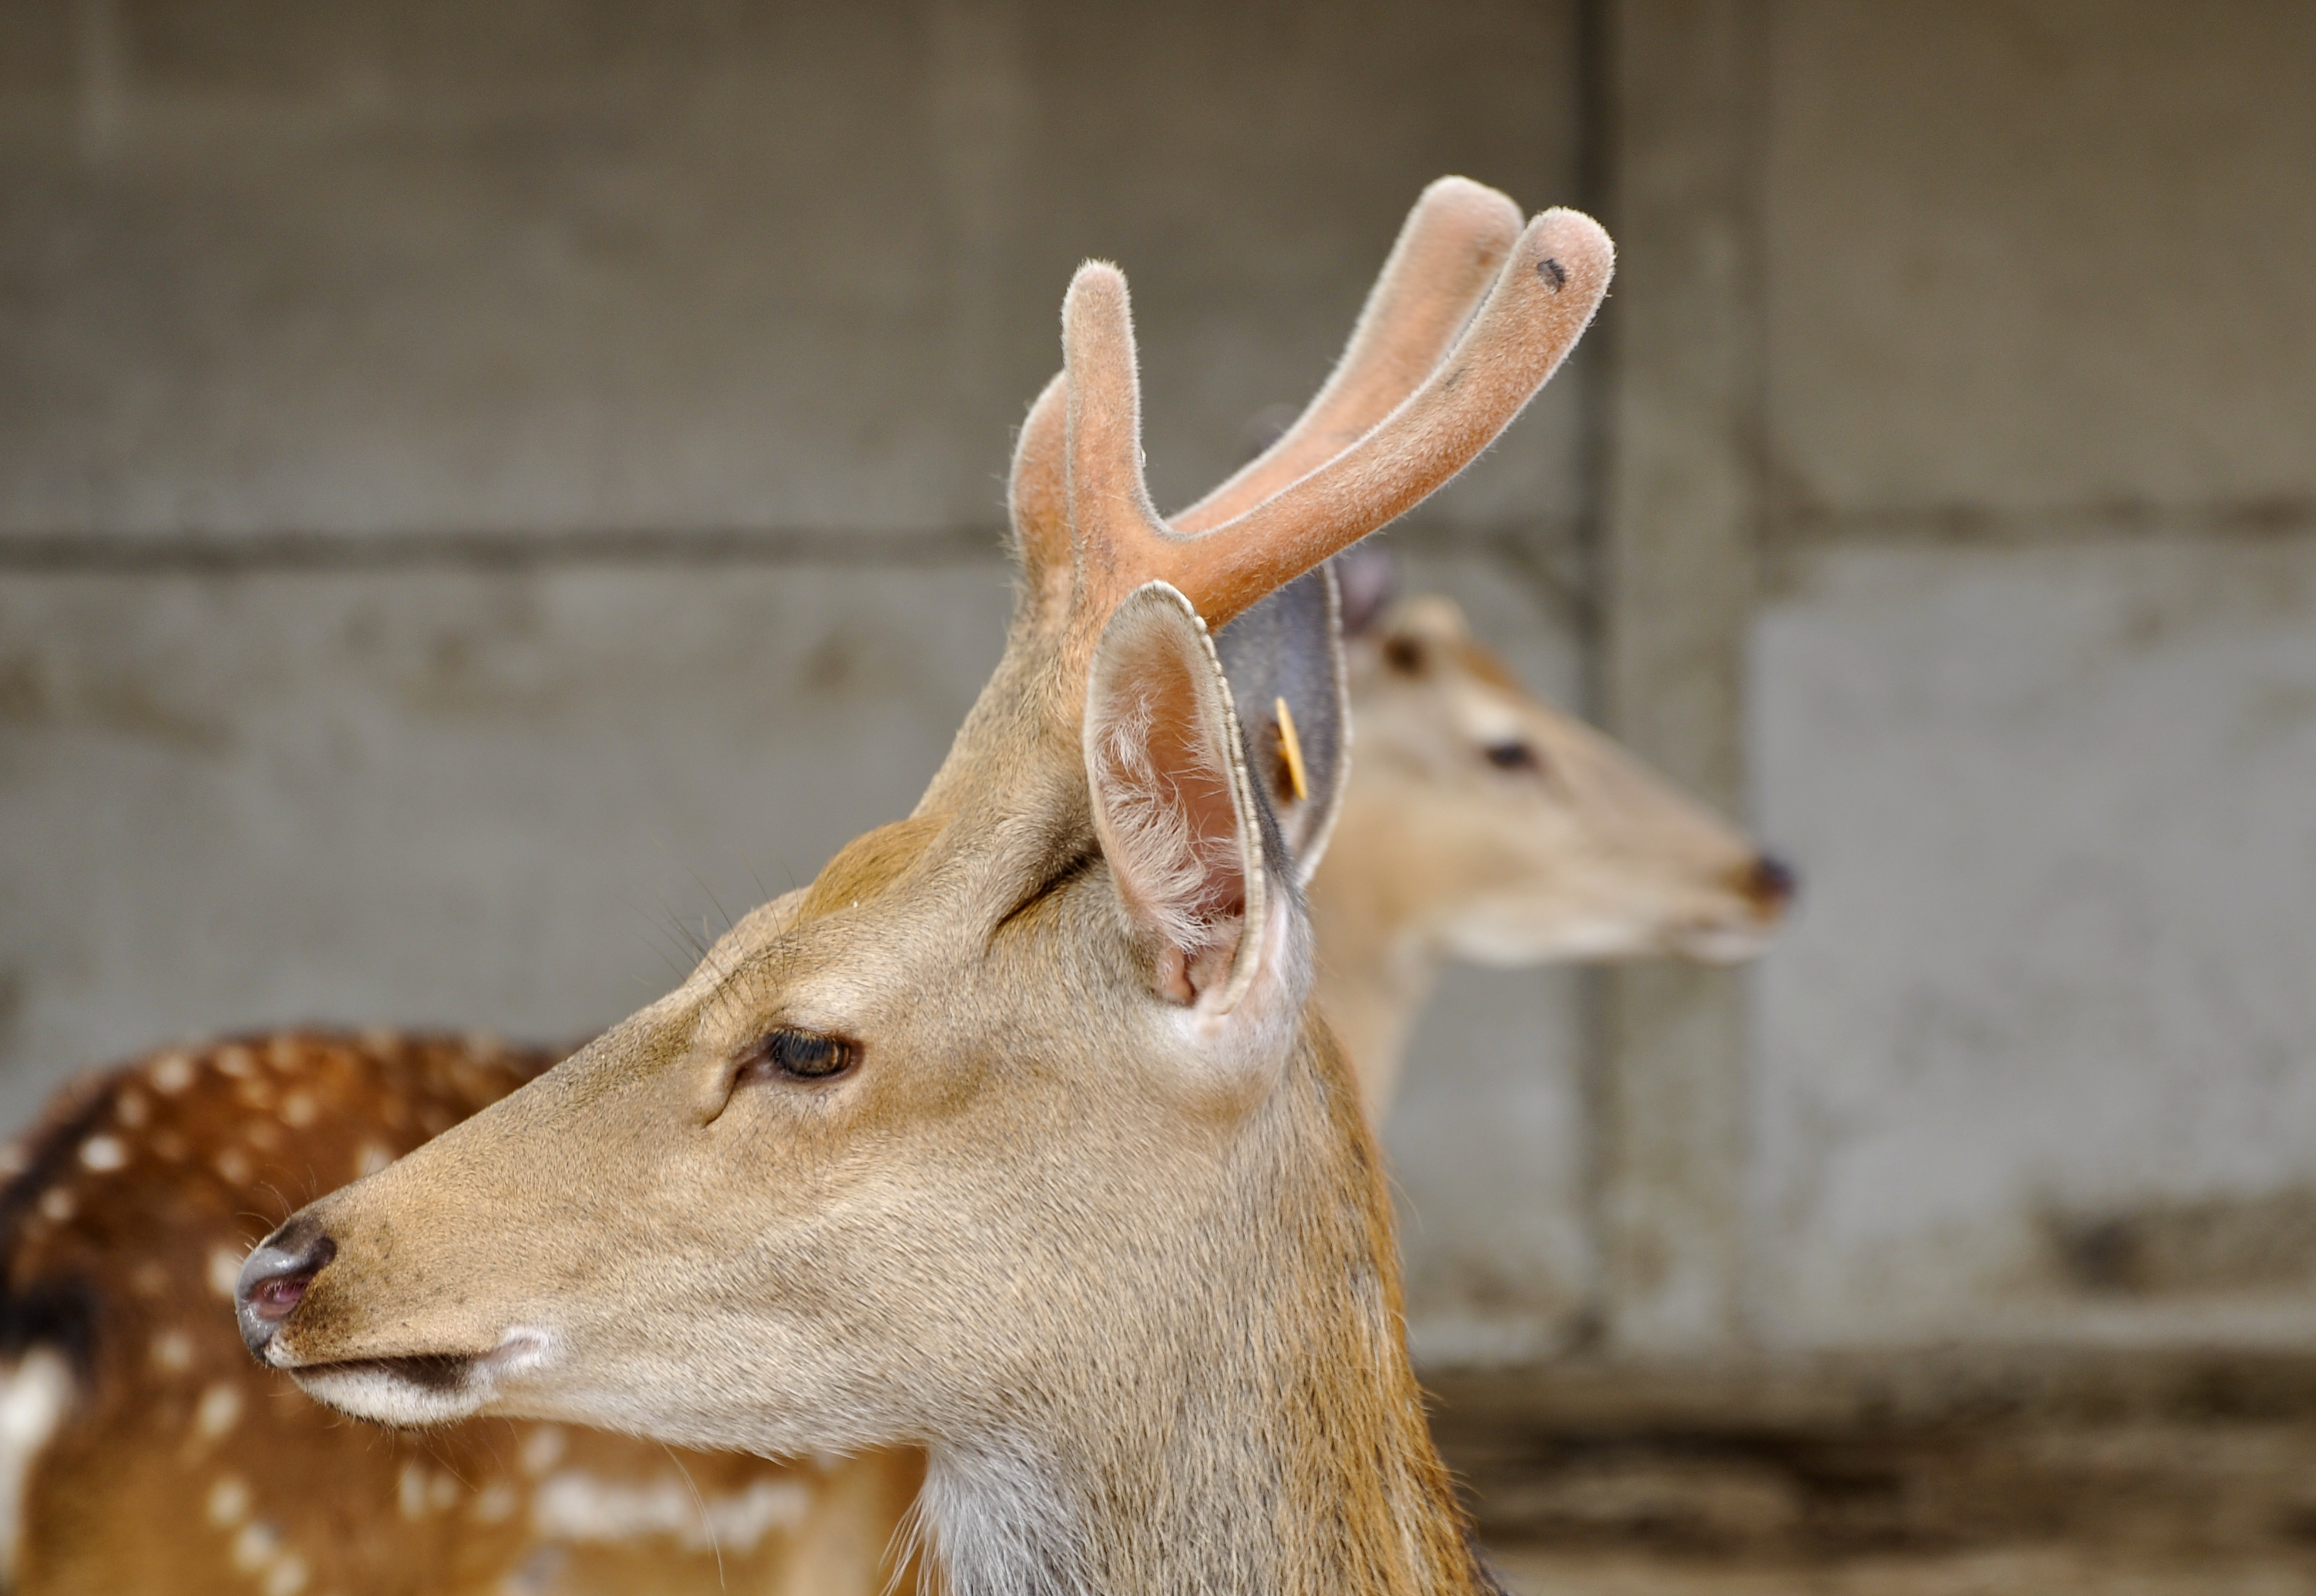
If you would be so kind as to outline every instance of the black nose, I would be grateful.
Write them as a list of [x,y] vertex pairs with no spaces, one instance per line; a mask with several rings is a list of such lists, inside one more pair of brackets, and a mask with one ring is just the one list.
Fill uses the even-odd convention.
[[284,1226],[255,1249],[244,1262],[237,1279],[236,1296],[238,1324],[245,1341],[253,1353],[261,1356],[281,1326],[302,1299],[314,1279],[334,1259],[337,1245],[310,1219],[299,1218]]
[[1794,869],[1774,855],[1764,853],[1755,859],[1746,887],[1746,894],[1764,914],[1779,912],[1790,904],[1798,892],[1799,878]]

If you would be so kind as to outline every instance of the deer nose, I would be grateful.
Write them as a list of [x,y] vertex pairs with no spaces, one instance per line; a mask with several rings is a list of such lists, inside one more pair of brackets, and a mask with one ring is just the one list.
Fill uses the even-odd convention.
[[1781,913],[1798,893],[1799,877],[1792,867],[1772,854],[1762,853],[1754,860],[1744,886],[1745,894],[1765,917]]
[[335,1257],[336,1244],[312,1219],[294,1219],[262,1244],[245,1261],[236,1284],[236,1315],[243,1337],[253,1354],[262,1356],[279,1329],[300,1302],[315,1278]]

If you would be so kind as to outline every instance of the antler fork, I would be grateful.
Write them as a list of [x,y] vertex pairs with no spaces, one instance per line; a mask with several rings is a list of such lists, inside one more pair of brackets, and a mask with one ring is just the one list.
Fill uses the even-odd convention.
[[[1071,665],[1085,662],[1110,611],[1132,589],[1154,579],[1171,583],[1216,629],[1273,590],[1410,509],[1460,470],[1507,426],[1560,364],[1597,311],[1613,268],[1613,247],[1603,229],[1581,213],[1555,209],[1535,218],[1519,236],[1476,316],[1415,390],[1339,451],[1234,516],[1189,534],[1167,524],[1150,504],[1141,469],[1138,381],[1127,286],[1117,268],[1095,262],[1079,269],[1064,303],[1067,512],[1074,536],[1075,577],[1060,642]],[[1315,447],[1319,427],[1298,425],[1296,451]],[[1370,385],[1330,385],[1367,397],[1388,388],[1382,379]],[[1215,498],[1234,501],[1233,484]]]

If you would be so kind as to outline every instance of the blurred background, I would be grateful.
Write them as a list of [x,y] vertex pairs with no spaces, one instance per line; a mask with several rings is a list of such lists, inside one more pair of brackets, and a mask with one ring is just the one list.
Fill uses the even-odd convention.
[[1643,1559],[1962,1555],[2053,1589],[2048,1544],[2096,1535],[2213,1568],[2257,1542],[2262,1590],[2308,1590],[2316,1520],[2316,9],[2290,0],[1880,4],[1760,0],[1072,5],[1047,0],[771,5],[736,0],[11,0],[0,9],[0,1121],[22,1123],[71,1072],[176,1039],[310,1020],[575,1039],[658,994],[727,916],[809,877],[846,837],[907,810],[999,650],[1011,593],[998,540],[1011,431],[1058,360],[1058,298],[1080,258],[1116,259],[1135,285],[1156,497],[1187,503],[1237,463],[1252,417],[1316,387],[1409,203],[1443,172],[1600,214],[1622,251],[1614,296],[1573,362],[1487,459],[1390,535],[1413,590],[1449,592],[1535,688],[1591,716],[1801,867],[1800,917],[1754,969],[1456,974],[1426,1019],[1392,1133],[1416,1348],[1492,1533]]

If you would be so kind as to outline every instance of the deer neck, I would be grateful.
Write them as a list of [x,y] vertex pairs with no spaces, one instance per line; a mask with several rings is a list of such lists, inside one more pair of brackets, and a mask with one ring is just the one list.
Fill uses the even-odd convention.
[[1379,1126],[1396,1092],[1414,1021],[1434,990],[1445,962],[1445,950],[1421,911],[1422,887],[1376,865],[1405,849],[1403,840],[1393,836],[1394,816],[1362,803],[1356,783],[1348,795],[1331,846],[1309,884],[1308,896],[1316,944],[1315,997],[1350,1061],[1372,1126]]
[[[1394,1252],[1377,1158],[1339,1058],[1324,1039],[1305,1046],[1278,1097],[1229,1148],[1231,1207],[1207,1215],[1189,1249],[1171,1248],[1166,1274],[1140,1287],[1140,1312],[1021,1404],[1017,1432],[978,1429],[970,1444],[935,1444],[919,1515],[954,1596],[1076,1596],[1080,1592],[1461,1592],[1491,1590],[1474,1558],[1404,1352]],[[1139,1244],[1131,1267],[1150,1267]]]

